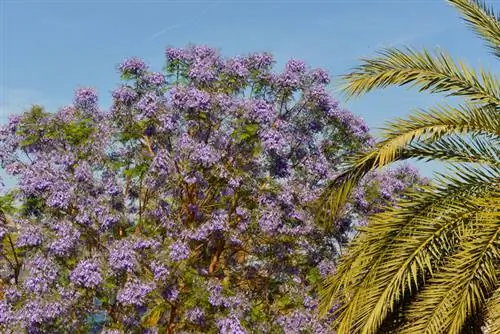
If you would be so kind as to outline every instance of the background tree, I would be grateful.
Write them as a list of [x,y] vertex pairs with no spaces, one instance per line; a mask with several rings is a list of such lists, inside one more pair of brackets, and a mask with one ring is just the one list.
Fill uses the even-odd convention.
[[[244,57],[224,58],[215,50],[204,46],[191,46],[183,49],[167,48],[165,73],[152,72],[141,59],[129,58],[118,67],[124,83],[114,91],[111,111],[99,110],[96,91],[84,87],[76,91],[74,104],[51,114],[36,106],[20,117],[14,117],[0,131],[0,161],[7,172],[17,177],[18,185],[4,195],[2,208],[12,222],[0,226],[2,299],[0,303],[0,331],[18,332],[25,328],[29,332],[174,333],[328,333],[328,320],[317,320],[317,287],[322,277],[333,270],[338,247],[345,239],[352,222],[362,220],[366,212],[378,210],[380,192],[390,201],[419,178],[407,167],[368,178],[348,211],[333,228],[318,227],[314,222],[314,203],[344,157],[369,146],[372,140],[363,121],[344,109],[327,93],[328,76],[322,69],[310,69],[302,61],[290,60],[282,72],[272,72],[274,61],[270,54],[252,54]],[[388,189],[376,186],[383,177],[393,182]]]
[[[500,260],[500,193],[499,183],[500,85],[497,78],[483,69],[476,72],[461,62],[457,63],[443,52],[386,49],[376,58],[363,60],[362,65],[346,76],[345,90],[348,96],[356,96],[380,87],[411,84],[425,91],[463,97],[463,104],[457,107],[439,106],[428,111],[418,111],[408,117],[388,124],[384,130],[382,140],[371,150],[356,156],[344,172],[335,179],[325,193],[329,205],[328,218],[333,218],[342,213],[342,209],[353,188],[367,172],[410,157],[425,160],[439,160],[451,163],[455,173],[439,176],[434,185],[425,187],[419,192],[410,193],[395,206],[370,218],[369,223],[354,240],[342,260],[335,274],[326,280],[322,294],[322,309],[324,313],[338,303],[335,323],[339,333],[375,333],[388,331],[396,328],[403,333],[476,333],[487,327],[495,334],[500,331],[498,319]],[[485,41],[496,56],[500,56],[500,30],[499,15],[481,1],[463,0],[450,0],[470,25]]]

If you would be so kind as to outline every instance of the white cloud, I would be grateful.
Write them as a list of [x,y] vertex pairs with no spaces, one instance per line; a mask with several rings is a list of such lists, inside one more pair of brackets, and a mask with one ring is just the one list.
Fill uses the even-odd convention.
[[199,12],[200,13],[189,20],[182,23],[175,23],[161,30],[156,32],[149,37],[150,41],[162,35],[171,30],[173,30],[181,27],[184,25],[188,25],[197,21],[206,15],[213,8],[218,6],[223,2],[221,1],[217,1],[211,3],[205,8]]

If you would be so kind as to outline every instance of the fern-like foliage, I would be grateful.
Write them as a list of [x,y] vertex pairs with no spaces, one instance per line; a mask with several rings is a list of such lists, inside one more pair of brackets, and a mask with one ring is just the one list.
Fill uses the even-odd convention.
[[[410,194],[395,206],[371,217],[368,225],[360,230],[341,259],[335,274],[325,280],[321,294],[321,309],[324,314],[334,307],[336,319],[333,325],[339,333],[361,333],[365,334],[390,332],[413,333],[499,333],[500,228],[500,83],[494,75],[483,70],[476,71],[440,52],[388,49],[372,59],[365,59],[359,67],[344,77],[346,83],[344,89],[349,98],[375,89],[393,85],[413,85],[424,91],[463,97],[464,103],[456,107],[441,105],[426,111],[417,111],[407,118],[394,120],[384,128],[381,141],[370,151],[353,157],[346,165],[342,174],[332,181],[325,191],[322,204],[322,222],[332,222],[338,216],[359,180],[372,170],[404,159],[438,160],[450,163],[454,171],[448,175],[439,175],[433,184]],[[475,0],[449,0],[495,53],[499,56],[500,36],[499,16],[483,3]]]

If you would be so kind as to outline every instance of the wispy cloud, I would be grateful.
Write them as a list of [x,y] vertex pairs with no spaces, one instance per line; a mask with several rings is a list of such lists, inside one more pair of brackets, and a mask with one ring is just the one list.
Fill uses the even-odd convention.
[[219,6],[223,1],[216,1],[218,2],[214,2],[209,5],[197,15],[187,21],[176,23],[172,25],[168,26],[161,30],[153,34],[149,37],[149,40],[152,40],[162,35],[171,30],[173,30],[181,27],[184,25],[195,22],[204,16],[212,9],[215,7]]
[[393,40],[392,42],[384,43],[380,43],[375,46],[378,48],[390,48],[399,46],[404,45],[408,45],[415,42],[415,41],[422,40],[429,37],[442,33],[451,27],[448,25],[443,25],[439,26],[428,24],[420,27],[415,33],[407,35],[398,39]]

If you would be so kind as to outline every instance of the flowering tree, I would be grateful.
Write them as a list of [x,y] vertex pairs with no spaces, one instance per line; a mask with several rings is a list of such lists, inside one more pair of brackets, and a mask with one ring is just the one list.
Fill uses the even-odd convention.
[[212,49],[196,45],[183,49],[167,48],[165,73],[151,72],[143,61],[132,57],[118,66],[124,83],[114,91],[111,111],[100,111],[95,90],[88,88],[77,89],[73,105],[51,114],[36,106],[20,117],[14,117],[0,131],[0,161],[4,169],[19,180],[16,188],[5,192],[0,201],[1,272],[0,329],[7,332],[56,332],[63,329],[69,332],[134,333],[154,332],[181,333],[326,333],[329,319],[316,319],[317,283],[334,269],[334,261],[350,227],[383,202],[391,200],[418,179],[414,171],[405,168],[368,177],[355,194],[352,203],[332,229],[314,225],[315,202],[345,156],[371,146],[372,140],[363,121],[341,107],[325,90],[330,78],[322,69],[309,69],[302,61],[290,60],[281,73],[272,72],[273,58],[267,53],[225,59]]

